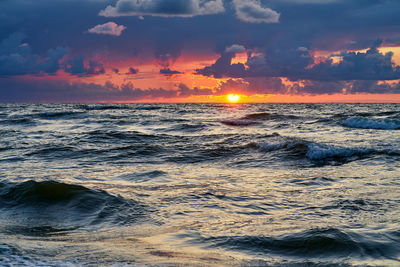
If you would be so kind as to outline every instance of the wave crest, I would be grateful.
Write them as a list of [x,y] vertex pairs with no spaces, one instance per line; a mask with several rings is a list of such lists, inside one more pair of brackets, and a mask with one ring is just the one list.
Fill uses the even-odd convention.
[[372,149],[364,148],[348,148],[330,145],[320,144],[311,142],[301,141],[286,141],[288,142],[274,143],[271,144],[267,143],[261,144],[259,147],[261,151],[267,152],[271,152],[280,150],[284,150],[290,154],[288,155],[295,156],[304,157],[310,160],[315,161],[330,161],[343,162],[343,163],[362,158],[375,154],[379,153],[384,154],[391,154],[388,152],[380,152]]
[[400,129],[400,120],[384,119],[373,119],[361,117],[352,117],[345,119],[342,123],[344,126],[352,128],[370,129],[391,130],[396,130]]

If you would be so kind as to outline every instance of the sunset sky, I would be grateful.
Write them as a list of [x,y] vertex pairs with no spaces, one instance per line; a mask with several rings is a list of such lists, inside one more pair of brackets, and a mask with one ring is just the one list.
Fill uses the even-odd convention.
[[242,102],[400,102],[400,1],[396,0],[34,0],[0,0],[0,102],[226,102],[228,94],[239,94]]

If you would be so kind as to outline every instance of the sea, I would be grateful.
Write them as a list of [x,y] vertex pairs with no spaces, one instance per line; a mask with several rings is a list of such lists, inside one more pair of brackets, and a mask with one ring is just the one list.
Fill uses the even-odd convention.
[[114,104],[0,104],[0,266],[400,266],[400,104],[142,104]]

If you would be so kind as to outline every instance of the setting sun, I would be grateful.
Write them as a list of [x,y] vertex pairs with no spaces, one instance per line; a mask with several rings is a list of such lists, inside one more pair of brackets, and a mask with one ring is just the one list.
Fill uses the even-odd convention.
[[235,94],[229,94],[227,97],[229,102],[238,102],[240,98],[239,95]]

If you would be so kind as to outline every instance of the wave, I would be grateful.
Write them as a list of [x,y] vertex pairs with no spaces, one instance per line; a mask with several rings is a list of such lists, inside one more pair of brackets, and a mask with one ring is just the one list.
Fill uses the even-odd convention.
[[260,112],[262,113],[252,113],[244,116],[244,117],[237,119],[231,119],[219,121],[222,123],[226,125],[233,126],[247,126],[260,124],[263,122],[261,121],[270,120],[285,120],[298,119],[299,117],[292,115],[287,115],[273,114],[265,112]]
[[128,107],[124,106],[108,105],[102,105],[98,106],[85,106],[84,108],[87,110],[113,110],[124,109],[128,109]]
[[184,123],[180,124],[174,125],[167,130],[168,131],[172,131],[187,132],[191,133],[194,132],[198,132],[203,130],[207,128],[206,127],[204,124],[197,123],[199,124],[189,123]]
[[299,119],[300,117],[293,115],[288,115],[272,113],[253,113],[245,116],[241,119],[258,120],[292,120]]
[[395,130],[400,129],[400,120],[384,119],[373,119],[361,117],[351,117],[344,120],[343,120],[342,124],[347,127],[353,128],[370,129],[391,130]]
[[350,256],[355,257],[382,258],[392,258],[397,257],[400,253],[400,247],[396,244],[400,241],[397,233],[387,233],[383,235],[365,234],[360,234],[353,232],[347,232],[334,228],[318,228],[296,233],[288,234],[274,237],[262,236],[234,236],[214,237],[203,240],[212,243],[211,247],[224,247],[229,249],[250,251],[264,254],[265,253],[281,256],[288,256],[300,258],[323,258],[327,257],[346,258]]
[[243,117],[243,119],[249,119],[251,120],[266,119],[272,116],[271,115],[270,113],[269,113],[264,112],[260,113],[255,113],[249,114]]
[[260,122],[248,120],[237,119],[233,119],[231,120],[222,120],[221,123],[230,126],[247,126],[260,124]]
[[135,108],[138,110],[157,110],[162,108],[158,106],[157,106],[140,106]]
[[[145,207],[136,201],[118,196],[111,195],[105,191],[91,189],[78,185],[61,183],[54,181],[46,181],[38,182],[30,180],[20,183],[0,183],[0,208],[2,215],[12,220],[10,221],[16,223],[19,227],[11,226],[7,229],[16,229],[20,232],[29,234],[42,234],[57,233],[71,230],[77,227],[94,225],[107,223],[118,224],[125,224],[134,222],[145,214]],[[27,222],[29,226],[21,225],[21,222]]]
[[344,163],[363,158],[377,154],[386,154],[390,155],[390,151],[377,151],[373,149],[365,148],[349,148],[330,145],[320,144],[311,142],[301,141],[285,141],[287,142],[275,143],[264,143],[259,146],[260,150],[266,152],[271,152],[280,150],[284,150],[291,156],[305,157],[309,160],[314,161],[331,161]]
[[318,144],[312,143],[308,145],[307,146],[307,151],[306,155],[308,159],[315,160],[321,160],[331,158],[343,158],[348,159],[354,156],[360,157],[365,156],[371,154],[375,152],[373,149],[353,148],[349,148],[337,147],[331,145],[327,146],[323,146]]
[[15,118],[10,118],[2,120],[0,120],[0,124],[8,125],[11,124],[31,124],[34,122],[29,118],[21,117],[17,117]]
[[33,118],[45,119],[46,120],[57,119],[64,118],[62,119],[76,118],[76,116],[82,115],[86,113],[87,112],[77,111],[61,111],[57,112],[48,112],[33,114],[30,116]]

